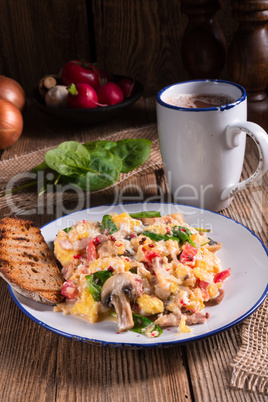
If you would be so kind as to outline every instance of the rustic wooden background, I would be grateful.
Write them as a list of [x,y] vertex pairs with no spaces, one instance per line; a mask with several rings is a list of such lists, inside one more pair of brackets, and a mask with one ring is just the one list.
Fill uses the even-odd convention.
[[[58,73],[65,62],[79,55],[114,73],[130,76],[142,82],[145,88],[144,96],[154,96],[163,86],[188,78],[187,72],[184,70],[180,53],[182,36],[187,25],[188,18],[181,10],[181,2],[177,0],[57,0],[1,0],[0,23],[0,73],[15,79],[23,86],[29,96],[41,77],[50,73]],[[215,17],[224,34],[228,48],[238,25],[232,17],[231,0],[223,0],[221,4],[221,9],[215,13]],[[221,74],[221,78],[228,78],[225,66]]]

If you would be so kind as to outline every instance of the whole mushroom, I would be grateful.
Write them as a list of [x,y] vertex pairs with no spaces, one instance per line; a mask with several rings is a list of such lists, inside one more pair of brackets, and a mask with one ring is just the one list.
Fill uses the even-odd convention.
[[110,277],[104,284],[102,288],[101,295],[101,301],[104,306],[110,308],[114,308],[117,314],[118,318],[118,328],[119,332],[125,331],[131,329],[134,325],[131,307],[129,302],[136,300],[137,296],[137,288],[135,280],[132,278],[131,274],[125,273],[119,273]]
[[67,106],[67,102],[68,92],[67,87],[63,85],[57,85],[50,89],[49,89],[45,96],[45,102],[47,106],[52,107],[63,107]]

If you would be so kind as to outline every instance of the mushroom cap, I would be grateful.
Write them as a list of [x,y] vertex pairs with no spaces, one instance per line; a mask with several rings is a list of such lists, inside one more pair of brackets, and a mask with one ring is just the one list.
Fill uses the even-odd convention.
[[111,308],[113,304],[112,302],[113,296],[117,295],[120,296],[125,295],[129,301],[134,301],[137,297],[137,288],[135,280],[131,276],[131,274],[125,273],[119,273],[112,276],[107,280],[105,282],[102,288],[101,295],[101,301],[104,306]]

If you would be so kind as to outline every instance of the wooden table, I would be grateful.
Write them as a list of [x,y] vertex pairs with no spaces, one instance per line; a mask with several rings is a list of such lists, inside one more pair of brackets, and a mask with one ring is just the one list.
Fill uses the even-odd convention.
[[[6,283],[0,278],[0,321],[1,325],[0,338],[0,401],[146,401],[229,401],[266,401],[265,397],[256,393],[235,389],[230,386],[232,371],[230,364],[235,356],[241,343],[241,324],[208,339],[166,349],[151,349],[138,351],[96,346],[73,341],[46,330],[29,319],[15,304],[8,291]],[[2,160],[66,140],[76,136],[82,141],[94,139],[124,129],[136,127],[146,124],[155,123],[155,99],[142,99],[120,118],[89,128],[71,126],[41,113],[29,105],[25,118],[25,127],[22,137],[14,146],[2,153]],[[268,176],[266,175],[260,182],[236,196],[232,205],[222,213],[243,223],[256,233],[267,244],[268,239],[267,222],[268,211],[267,200]],[[157,194],[157,186],[167,193],[166,180],[161,170],[143,177],[139,184],[148,189],[147,183],[152,184],[143,197],[147,197]],[[249,141],[247,145],[247,156],[243,175],[247,175],[252,172],[257,162],[255,146]],[[39,216],[30,216],[40,227],[51,220],[53,216]],[[94,198],[91,205],[99,205],[103,203],[103,199]],[[128,189],[129,198],[135,194],[135,190]],[[132,183],[137,185],[137,180],[133,176]],[[110,203],[111,199],[105,199],[105,203]],[[9,212],[4,210],[1,217]]]

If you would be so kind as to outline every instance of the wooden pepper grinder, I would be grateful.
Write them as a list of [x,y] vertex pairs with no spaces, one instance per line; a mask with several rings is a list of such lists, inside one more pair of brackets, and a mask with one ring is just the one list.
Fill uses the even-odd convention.
[[182,60],[185,70],[190,74],[191,78],[218,78],[225,64],[226,46],[224,35],[214,16],[216,12],[220,9],[220,0],[181,0],[181,11],[187,15],[189,20],[182,39],[181,52]]
[[[268,100],[266,91],[268,82],[268,0],[232,0],[232,15],[239,23],[239,27],[232,41],[228,52],[227,69],[230,80],[239,83],[246,89],[248,96],[248,112],[250,120],[251,111],[255,115],[258,110],[260,111],[260,116],[264,114],[263,112],[268,109]],[[263,122],[258,121],[260,125]]]

